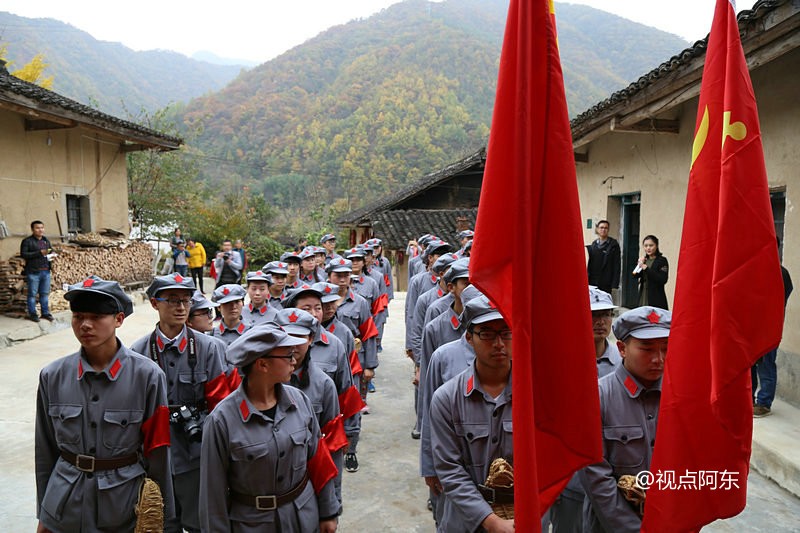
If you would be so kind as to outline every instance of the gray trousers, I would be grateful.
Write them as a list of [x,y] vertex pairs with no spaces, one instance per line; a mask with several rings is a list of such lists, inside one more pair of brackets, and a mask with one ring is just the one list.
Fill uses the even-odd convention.
[[175,518],[168,521],[165,525],[165,533],[180,533],[184,530],[191,532],[200,532],[199,506],[200,468],[199,468],[173,476],[173,487],[175,498]]

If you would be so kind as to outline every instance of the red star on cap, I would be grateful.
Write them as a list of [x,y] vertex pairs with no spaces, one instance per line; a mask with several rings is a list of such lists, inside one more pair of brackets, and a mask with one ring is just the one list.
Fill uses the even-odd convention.
[[292,313],[288,318],[291,323],[296,323],[299,318],[299,316],[293,311]]
[[261,276],[263,276],[263,272],[260,270],[256,272],[256,275]]
[[175,274],[175,276],[174,278],[176,282],[180,283],[182,282],[184,278],[179,274]]
[[331,293],[332,291],[330,287],[331,286],[326,286],[324,290],[325,293]]
[[340,265],[344,265],[345,264],[345,260],[343,259],[341,259],[339,263]]
[[278,265],[279,268],[283,268],[286,266],[281,262],[279,262]]
[[312,287],[308,286],[310,285],[304,284],[299,288],[304,289],[309,289]]
[[90,287],[94,284],[95,280],[90,278],[88,279],[86,279],[83,283],[83,287],[86,288]]
[[230,289],[226,287],[225,287],[222,292],[224,295],[228,295],[230,293]]
[[660,321],[660,317],[655,311],[651,311],[651,312],[647,317],[650,323],[654,324],[658,324]]

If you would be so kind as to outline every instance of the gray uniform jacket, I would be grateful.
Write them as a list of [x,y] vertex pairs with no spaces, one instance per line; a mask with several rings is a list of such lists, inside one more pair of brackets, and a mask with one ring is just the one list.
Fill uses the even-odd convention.
[[[79,351],[47,365],[40,373],[37,400],[35,435],[35,463],[37,494],[37,516],[45,527],[55,532],[133,531],[136,519],[135,508],[142,479],[146,475],[159,483],[165,503],[165,518],[174,517],[172,482],[168,445],[148,450],[143,449],[145,438],[154,434],[148,427],[159,427],[154,416],[159,408],[167,408],[167,398],[164,374],[152,361],[124,347],[118,340],[119,349],[106,369],[97,373]],[[134,464],[113,470],[83,472],[59,456],[61,450],[74,454],[89,455],[101,459],[117,458],[139,453],[141,459]]]
[[414,276],[420,272],[419,268],[424,266],[421,262],[421,254],[409,259],[408,264],[408,276],[409,286],[411,280]]
[[381,256],[376,258],[372,267],[378,269],[383,277],[386,288],[386,292],[390,300],[394,299],[394,286],[392,268],[388,258]]
[[226,345],[230,345],[235,340],[239,338],[246,331],[252,327],[243,319],[241,319],[238,325],[234,328],[230,328],[226,326],[223,320],[220,320],[215,326],[212,331],[214,337],[221,339]]
[[474,349],[466,340],[463,334],[460,339],[447,343],[435,350],[431,358],[426,374],[421,377],[421,383],[418,410],[422,412],[420,464],[421,477],[435,476],[436,474],[433,464],[429,415],[430,402],[434,392],[445,383],[465,370],[471,365],[475,357]]
[[371,276],[364,274],[352,277],[351,280],[353,290],[365,299],[366,299],[371,309],[376,300],[378,299],[381,293],[376,281]]
[[500,457],[513,460],[511,385],[511,376],[502,394],[496,400],[483,391],[473,363],[469,368],[443,385],[433,394],[430,409],[431,442],[435,470],[443,488],[443,514],[436,531],[458,533],[478,531],[481,523],[493,511],[477,489],[477,485],[485,482],[491,462]]
[[451,307],[454,301],[454,297],[452,293],[448,293],[438,299],[433,301],[427,309],[425,313],[424,323],[426,324],[430,322],[435,318],[446,311],[450,307]]
[[335,316],[324,328],[326,331],[336,336],[341,341],[345,348],[345,352],[349,358],[351,352],[355,349],[354,344],[354,337],[352,332],[339,320]]
[[[387,288],[384,281],[383,275],[378,269],[372,268],[366,271],[367,276],[374,281],[378,290],[378,296],[387,295],[387,300],[388,298]],[[388,300],[387,302],[387,306],[381,311],[373,316],[377,327],[380,328],[385,324],[388,316]]]
[[285,290],[279,297],[275,297],[270,295],[267,302],[269,306],[273,308],[277,311],[279,311],[283,309],[282,301],[285,300],[286,296]]
[[631,504],[625,500],[617,486],[617,481],[622,474],[635,475],[644,470],[649,470],[655,439],[661,391],[661,379],[650,389],[645,389],[627,370],[623,365],[619,365],[614,372],[600,379],[599,385],[604,461],[586,467],[578,473],[587,495],[584,505],[584,532],[612,532],[616,533],[639,532],[641,521]]
[[260,307],[255,309],[251,302],[242,309],[241,320],[246,323],[251,327],[270,322],[274,322],[277,316],[277,308],[266,303]]
[[422,272],[415,276],[410,280],[405,305],[406,341],[406,349],[413,349],[410,334],[410,328],[413,324],[415,310],[417,301],[420,296],[438,284],[439,280],[437,276],[428,272]]
[[[420,375],[419,392],[420,396],[427,395],[424,389],[424,376],[426,376],[429,364],[430,358],[435,350],[441,346],[453,341],[459,340],[467,329],[461,322],[458,315],[454,312],[452,308],[448,308],[448,311],[437,317],[424,328],[422,347],[419,360],[420,370]],[[423,414],[423,410],[417,409],[417,427],[421,427]]]
[[[224,387],[224,397],[229,391],[226,375],[225,356],[224,348],[219,341],[205,335],[194,333],[197,362],[193,373],[189,363],[187,329],[185,325],[183,330],[173,342],[166,338],[160,330],[156,327],[156,361],[166,376],[168,402],[170,406],[195,405],[209,404],[213,408],[223,397],[206,397],[206,385],[211,383],[216,379],[218,384]],[[178,423],[170,423],[171,444],[170,451],[173,473],[175,475],[200,468],[200,443],[191,441]],[[131,344],[131,350],[153,359],[150,343],[151,334],[147,334]],[[207,405],[201,411],[208,411]]]
[[205,421],[201,461],[200,506],[201,529],[206,532],[299,533],[318,531],[320,517],[330,517],[338,514],[339,504],[335,495],[333,479],[326,484],[316,496],[310,481],[294,501],[281,505],[275,510],[263,511],[227,498],[229,490],[252,496],[285,494],[298,485],[306,474],[308,462],[316,452],[320,437],[320,430],[310,399],[293,387],[276,384],[277,404],[274,420],[256,409],[246,396],[242,385],[218,405]]
[[419,354],[421,349],[424,326],[428,323],[425,319],[427,310],[432,303],[449,294],[442,287],[437,285],[419,296],[416,302],[410,327],[411,328],[409,340],[410,346],[413,352],[416,364],[419,364]]
[[365,340],[362,333],[361,329],[367,327],[368,321],[372,320],[371,311],[369,305],[365,299],[357,294],[353,290],[349,290],[346,297],[340,305],[337,311],[337,318],[350,330],[354,337],[362,339],[362,347],[359,353],[359,359],[363,368],[368,369],[373,369],[378,366],[377,345],[377,335]]
[[[357,378],[352,375],[352,370],[349,359],[350,355],[354,350],[354,338],[352,332],[342,323],[334,317],[326,328],[321,328],[317,335],[320,341],[331,343],[329,339],[331,335],[337,338],[344,346],[345,357],[347,360],[346,367],[350,373],[352,385],[358,387],[356,381]],[[348,437],[360,433],[360,412],[344,421],[345,432]],[[325,355],[314,351],[314,356],[315,364],[319,364],[317,360]],[[341,362],[337,362],[337,368],[344,366]],[[345,389],[339,390],[337,385],[337,391],[341,394]],[[322,341],[323,337],[327,340]],[[325,335],[322,334],[324,329]]]

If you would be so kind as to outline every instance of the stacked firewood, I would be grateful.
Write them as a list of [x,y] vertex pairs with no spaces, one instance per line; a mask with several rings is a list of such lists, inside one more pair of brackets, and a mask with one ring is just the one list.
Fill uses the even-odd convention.
[[[54,252],[58,255],[51,262],[51,291],[49,299],[50,311],[54,312],[68,309],[69,305],[63,298],[64,286],[76,283],[93,274],[105,279],[118,281],[123,286],[139,283],[148,285],[152,278],[152,263],[154,251],[151,246],[143,242],[109,238],[96,234],[80,235],[80,244],[70,243],[52,243]],[[19,316],[26,314],[26,287],[23,273],[24,261],[21,257],[16,256],[4,261],[0,261],[0,312]]]

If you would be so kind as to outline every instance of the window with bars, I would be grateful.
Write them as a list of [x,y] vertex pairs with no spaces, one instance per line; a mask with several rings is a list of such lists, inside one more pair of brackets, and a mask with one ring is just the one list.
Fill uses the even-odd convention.
[[90,231],[89,200],[89,196],[74,195],[66,194],[66,200],[68,231],[71,233],[85,233]]

